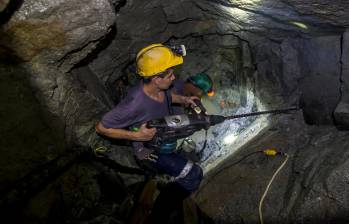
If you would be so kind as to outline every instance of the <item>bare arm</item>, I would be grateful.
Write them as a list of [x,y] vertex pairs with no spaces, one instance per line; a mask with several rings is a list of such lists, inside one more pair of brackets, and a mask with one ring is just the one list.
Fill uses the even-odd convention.
[[190,105],[196,106],[195,102],[193,101],[196,100],[200,100],[200,98],[196,96],[192,96],[188,97],[180,95],[174,94],[176,93],[171,92],[172,100],[175,103],[183,104],[187,106]]
[[138,132],[129,131],[124,129],[107,128],[103,126],[103,125],[100,121],[96,126],[96,131],[97,133],[111,138],[120,139],[124,139],[136,141],[148,141],[152,139],[156,132],[156,128],[152,128],[150,129],[146,128],[146,124],[142,124]]

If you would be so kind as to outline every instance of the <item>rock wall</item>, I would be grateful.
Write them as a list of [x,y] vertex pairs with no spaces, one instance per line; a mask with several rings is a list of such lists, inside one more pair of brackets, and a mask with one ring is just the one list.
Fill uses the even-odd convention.
[[349,85],[348,87],[349,81],[349,47],[348,43],[349,39],[349,34],[347,30],[343,35],[342,38],[342,48],[341,69],[341,89],[340,93],[341,95],[341,99],[336,108],[334,114],[335,119],[336,123],[339,127],[344,129],[348,129],[349,122],[349,118],[348,114],[349,110]]
[[75,113],[82,114],[87,108],[79,108],[78,105],[83,103],[83,99],[93,101],[89,95],[73,81],[74,77],[67,73],[72,67],[88,55],[91,51],[97,47],[99,41],[105,37],[115,22],[115,12],[112,4],[108,0],[92,1],[52,1],[44,0],[42,1],[17,1],[17,9],[7,23],[1,27],[0,49],[3,61],[6,54],[6,60],[24,67],[30,75],[30,81],[36,95],[43,107],[53,114],[51,119],[58,120],[67,126],[66,133],[67,138],[72,135],[74,139],[76,134],[69,126],[74,126],[79,129],[84,129],[86,120],[79,120],[80,115],[74,116]]

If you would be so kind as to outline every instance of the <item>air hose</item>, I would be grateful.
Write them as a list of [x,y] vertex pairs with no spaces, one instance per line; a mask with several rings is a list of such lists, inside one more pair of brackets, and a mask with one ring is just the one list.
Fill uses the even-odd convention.
[[[233,163],[223,167],[214,173],[213,176],[214,176],[219,173],[226,169],[236,165],[252,155],[256,154],[257,153],[263,153],[268,156],[273,156],[282,155],[286,157],[284,161],[274,173],[267,186],[260,200],[259,205],[259,215],[260,223],[263,224],[263,215],[262,210],[263,202],[267,194],[272,183],[279,172],[280,172],[287,162],[289,158],[289,156],[287,153],[279,152],[277,150],[270,148],[270,149],[255,151],[248,154],[244,156],[240,159]],[[201,187],[202,190],[205,187]],[[205,183],[208,184],[209,182]]]
[[266,155],[270,156],[283,155],[285,156],[285,160],[283,162],[279,167],[274,173],[267,186],[260,200],[259,205],[259,215],[260,223],[263,224],[263,217],[262,208],[264,200],[267,194],[272,183],[277,175],[285,165],[287,162],[289,158],[289,155],[286,153],[277,152],[275,149],[268,149],[263,151]]

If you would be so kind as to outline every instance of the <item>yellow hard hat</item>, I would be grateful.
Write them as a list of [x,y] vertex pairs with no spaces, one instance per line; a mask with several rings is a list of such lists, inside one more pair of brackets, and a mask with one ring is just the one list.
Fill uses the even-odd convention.
[[137,72],[140,76],[145,77],[150,77],[155,75],[166,70],[167,69],[172,67],[183,63],[183,57],[174,53],[171,49],[161,44],[153,44],[146,47],[139,51],[136,58]]

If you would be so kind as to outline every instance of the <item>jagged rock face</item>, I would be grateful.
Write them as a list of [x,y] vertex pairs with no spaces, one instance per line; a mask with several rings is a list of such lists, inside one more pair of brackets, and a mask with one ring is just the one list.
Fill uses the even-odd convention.
[[[21,65],[31,74],[30,78],[34,91],[42,106],[53,114],[52,118],[62,123],[59,130],[65,133],[67,142],[94,147],[104,145],[114,150],[114,159],[124,165],[135,166],[130,148],[117,146],[95,135],[94,126],[101,116],[120,100],[116,87],[121,79],[126,78],[130,84],[138,79],[131,72],[136,52],[150,43],[185,44],[188,49],[188,55],[178,75],[183,79],[195,73],[204,71],[212,76],[219,96],[224,96],[232,107],[246,106],[247,90],[252,91],[256,97],[253,108],[258,109],[262,103],[267,109],[302,103],[304,116],[308,124],[331,125],[335,124],[347,129],[349,125],[349,110],[348,37],[349,9],[347,2],[318,0],[306,1],[243,0],[229,1],[184,0],[180,1],[147,0],[123,1],[93,0],[75,1],[25,0],[1,28],[0,43],[1,54]],[[330,162],[337,165],[326,166],[330,173],[321,168],[322,177],[312,178],[333,151],[347,145],[344,134],[338,134],[334,128],[321,129],[318,133],[304,124],[297,126],[301,119],[289,120],[290,126],[305,129],[301,133],[295,128],[288,129],[288,124],[275,122],[275,127],[286,130],[275,144],[286,140],[290,146],[302,141],[304,154],[296,147],[286,148],[291,155],[302,154],[301,161],[295,155],[293,165],[283,177],[286,183],[296,180],[298,185],[290,187],[282,186],[272,199],[277,206],[283,204],[277,211],[284,213],[280,218],[270,213],[266,215],[276,222],[286,217],[297,221],[296,214],[300,215],[300,222],[304,222],[309,215],[318,196],[329,194],[336,200],[321,204],[318,211],[326,211],[334,204],[346,211],[345,198],[340,195],[346,193],[346,182],[343,178],[347,165],[345,146]],[[257,180],[250,177],[258,176],[258,172],[247,177],[248,181],[238,182],[227,190],[219,187],[229,175],[237,176],[239,170],[221,174],[223,180],[217,179],[214,187],[204,188],[198,197],[200,203],[218,223],[222,220],[229,222],[236,221],[239,215],[245,223],[253,223],[257,217],[250,216],[249,209],[255,208],[263,184],[257,185]],[[225,193],[222,197],[232,201],[221,208],[222,200],[217,200],[213,207],[205,203],[216,194],[207,191],[214,188]],[[314,154],[324,146],[328,148],[320,156],[322,163],[307,164],[307,160],[315,161]],[[267,147],[268,136],[261,139],[254,148]],[[0,12],[6,8],[10,1],[1,1]],[[331,210],[328,214],[328,220],[340,213]],[[302,180],[313,185],[305,185],[306,191],[302,191]],[[232,187],[239,196],[230,197]],[[313,220],[324,219],[319,212]],[[127,184],[134,183],[137,179],[126,179]],[[263,168],[265,164],[255,161],[255,165]],[[248,171],[240,167],[245,176],[249,175]],[[340,140],[334,140],[336,134],[342,136]],[[293,188],[297,190],[297,196],[292,196]],[[275,209],[274,205],[267,205],[270,210]],[[305,168],[307,175],[298,170]],[[308,141],[303,142],[303,134]],[[270,176],[262,176],[265,181]],[[325,131],[330,133],[328,140]],[[250,188],[245,190],[246,182]],[[278,197],[286,199],[279,202]],[[334,147],[327,147],[333,142]],[[323,141],[315,141],[321,137]],[[289,217],[292,212],[296,216]]]
[[313,0],[304,2],[297,0],[292,0],[288,1],[282,1],[286,4],[288,4],[291,6],[301,15],[308,16],[312,16],[317,19],[324,21],[333,25],[346,27],[349,25],[348,10],[349,3],[344,1],[339,0],[333,1],[323,1]]
[[[332,115],[340,98],[340,82],[338,82],[341,76],[341,40],[339,35],[334,35],[330,36],[324,36],[307,39],[297,38],[289,38],[284,40],[280,45],[267,43],[257,47],[257,64],[259,77],[256,79],[264,79],[268,81],[256,82],[262,85],[258,88],[262,91],[276,94],[282,92],[285,98],[296,104],[300,101],[307,123],[314,124],[333,124],[333,120]],[[267,100],[271,98],[263,95],[261,98]],[[273,99],[268,101],[269,104],[274,104]],[[273,81],[277,81],[278,85],[273,85]],[[297,96],[297,98],[292,97]]]
[[342,57],[341,64],[342,68],[341,81],[341,100],[337,106],[337,107],[334,114],[335,119],[338,125],[346,129],[348,129],[349,121],[348,113],[349,109],[349,77],[349,32],[347,31],[346,31],[343,36],[342,45],[343,43],[342,50]]
[[[104,38],[111,29],[115,22],[114,6],[107,0],[89,1],[31,1],[12,1],[11,3],[16,4],[15,10],[9,20],[1,28],[0,46],[1,56],[6,55],[6,59],[23,66],[31,75],[30,80],[36,95],[42,105],[52,114],[52,118],[63,124],[68,142],[73,143],[75,139],[87,132],[92,132],[92,121],[91,111],[102,109],[96,103],[78,83],[76,78],[66,73],[97,47],[99,40]],[[86,114],[87,108],[81,104],[90,105],[93,109]],[[86,143],[86,138],[79,144]],[[59,128],[49,122],[54,128]],[[85,100],[91,102],[86,104]]]
[[[17,58],[24,61],[30,61],[37,57],[37,63],[50,64],[54,63],[66,71],[83,58],[96,46],[98,40],[104,36],[108,31],[114,22],[115,15],[112,6],[107,0],[91,1],[50,1],[46,0],[38,1],[33,1],[27,0],[18,6],[18,9],[2,29],[2,37],[1,35],[2,48],[11,50],[6,54],[11,54]],[[67,56],[70,60],[66,60]]]

